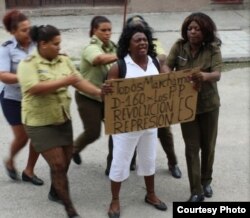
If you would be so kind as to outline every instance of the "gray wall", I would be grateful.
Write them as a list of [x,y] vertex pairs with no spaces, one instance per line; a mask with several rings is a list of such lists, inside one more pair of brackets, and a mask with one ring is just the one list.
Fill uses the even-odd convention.
[[152,12],[181,11],[192,11],[203,10],[209,7],[210,7],[211,0],[154,0],[156,1],[150,0],[130,0],[130,10],[132,13],[135,12]]
[[[128,6],[127,13],[139,13],[150,12],[154,13],[159,12],[171,12],[186,11],[188,12],[205,10],[242,9],[250,9],[250,0],[244,0],[243,4],[234,5],[228,4],[213,4],[211,0],[128,0]],[[123,6],[119,7],[120,6],[93,7],[95,8],[89,7],[79,7],[74,7],[42,8],[30,9],[32,8],[23,9],[21,10],[29,16],[43,16],[50,15],[54,16],[59,15],[80,15],[87,14],[85,15],[94,14],[96,15],[101,14],[119,14],[123,13]],[[1,19],[5,11],[5,0],[0,0],[0,17]]]
[[1,19],[5,11],[5,0],[0,0],[0,17]]

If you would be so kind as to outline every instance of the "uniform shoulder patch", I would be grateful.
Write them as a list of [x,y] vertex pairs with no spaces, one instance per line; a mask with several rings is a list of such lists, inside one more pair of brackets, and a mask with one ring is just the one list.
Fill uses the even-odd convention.
[[7,41],[2,44],[2,46],[6,47],[8,45],[12,44],[14,42],[10,40]]
[[58,55],[65,56],[69,56],[65,53],[61,53]]
[[96,44],[97,43],[97,39],[93,38],[92,38],[90,42],[90,44]]
[[29,62],[36,56],[34,55],[30,55],[24,59],[25,62]]

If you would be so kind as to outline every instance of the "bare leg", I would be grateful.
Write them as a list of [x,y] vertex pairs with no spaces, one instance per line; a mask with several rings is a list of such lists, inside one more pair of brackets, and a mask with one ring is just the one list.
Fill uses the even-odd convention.
[[68,172],[69,166],[71,162],[72,156],[73,146],[65,146],[64,145],[63,150],[65,157],[66,169],[66,173]]
[[6,167],[9,169],[15,169],[14,159],[15,157],[18,153],[26,144],[28,140],[28,137],[24,129],[23,125],[14,125],[16,126],[11,126],[13,134],[14,134],[14,138],[11,144],[10,148],[10,152],[9,157],[6,161]]
[[38,154],[34,149],[33,145],[30,142],[29,148],[29,152],[28,161],[25,169],[24,170],[25,174],[30,177],[34,176],[34,168],[39,156],[39,152]]
[[61,147],[53,148],[47,151],[43,152],[42,151],[42,155],[50,166],[52,184],[58,196],[62,201],[64,205],[66,211],[69,216],[72,216],[77,214],[77,213],[70,198],[69,188],[67,174],[68,169],[71,155],[72,154],[72,146],[70,146],[71,148],[64,148],[64,149]]
[[158,197],[156,196],[154,188],[154,175],[150,175],[152,176],[144,176],[145,185],[146,185],[147,194],[146,196],[149,201],[155,204],[160,203],[160,201]]
[[120,213],[120,209],[119,196],[121,186],[121,182],[117,182],[111,181],[111,186],[112,200],[110,204],[109,213]]

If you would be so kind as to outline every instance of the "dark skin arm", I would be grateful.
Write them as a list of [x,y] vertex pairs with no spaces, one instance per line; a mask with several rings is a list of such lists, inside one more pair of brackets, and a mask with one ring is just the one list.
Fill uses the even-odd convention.
[[73,85],[79,82],[80,82],[81,78],[74,74],[70,75],[61,79],[60,79],[53,81],[44,81],[40,82],[29,89],[28,92],[32,95],[41,95],[48,94],[54,92],[58,89],[65,86]]
[[53,81],[48,81],[40,82],[36,85],[31,88],[28,92],[32,95],[41,95],[48,94],[54,92],[58,89],[65,86],[69,86],[71,85],[77,89],[98,97],[102,95],[102,90],[98,88],[86,80],[85,80],[81,78],[77,75],[76,74],[72,74],[59,80]]
[[119,78],[119,69],[117,63],[115,63],[111,68],[109,71],[108,76],[107,80],[108,78],[108,80],[117,79]]
[[102,55],[98,55],[93,61],[93,65],[102,65],[111,63],[117,60],[117,56],[114,54],[100,54]]
[[[119,69],[117,63],[115,63],[111,68],[108,73],[107,80],[118,79],[119,79]],[[104,100],[104,95],[106,95],[110,93],[112,93],[113,89],[112,91],[112,87],[111,84],[107,83],[104,83],[102,87],[102,97]]]
[[200,72],[195,74],[195,72],[192,76],[192,80],[195,82],[216,82],[220,80],[221,74],[219,71],[215,71],[208,73],[209,72],[204,72],[200,71]]
[[158,61],[159,59],[160,69],[160,73],[170,73],[171,71],[171,70],[167,65],[166,61],[167,57],[165,54],[159,54],[161,55],[157,55]]
[[202,82],[216,82],[220,80],[221,74],[219,71],[215,71],[210,73],[206,72],[205,72],[199,71],[201,72],[193,73],[190,79],[194,82],[194,88],[199,91],[201,90]]
[[18,80],[16,74],[8,72],[1,72],[0,75],[0,81],[2,81],[4,83],[9,84],[13,84],[18,82]]
[[102,98],[103,91],[88,81],[84,79],[81,79],[80,81],[74,84],[73,83],[73,87],[74,87],[80,91],[82,91],[94,96],[99,97],[101,96]]

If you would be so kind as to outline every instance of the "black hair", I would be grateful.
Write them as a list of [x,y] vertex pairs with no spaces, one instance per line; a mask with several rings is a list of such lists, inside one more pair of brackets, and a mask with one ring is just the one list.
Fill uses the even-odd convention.
[[[154,30],[153,32],[153,27],[152,29],[149,25],[141,15],[135,15],[127,19],[126,24],[126,25],[131,27],[136,26],[141,26],[145,28],[148,28],[152,33],[153,35]],[[157,38],[152,38],[155,39]]]
[[155,45],[153,43],[153,39],[151,30],[140,25],[132,26],[126,25],[128,26],[125,26],[120,36],[118,43],[117,54],[118,58],[122,59],[123,58],[129,53],[128,49],[130,44],[130,41],[134,34],[139,32],[144,33],[147,38],[148,42],[148,55],[152,57],[156,57]]
[[184,21],[182,25],[181,31],[182,37],[184,41],[188,41],[187,33],[188,27],[192,21],[195,21],[199,26],[203,35],[204,39],[204,43],[208,43],[215,42],[219,45],[221,44],[221,40],[217,37],[216,32],[217,32],[217,28],[213,20],[207,15],[201,12],[195,12],[188,16]]
[[90,25],[90,30],[89,35],[91,38],[94,34],[94,29],[98,28],[101,23],[111,23],[111,21],[107,18],[104,16],[96,16],[92,18]]
[[30,34],[32,41],[39,43],[39,42],[43,41],[47,42],[51,40],[56,36],[60,35],[60,31],[55,27],[51,25],[45,25],[47,26],[41,25],[43,26],[32,26],[31,31],[30,29]]
[[4,16],[2,21],[6,30],[9,32],[13,31],[11,30],[16,30],[18,28],[18,24],[24,21],[28,20],[28,18],[24,14],[19,11],[15,9],[8,11]]

